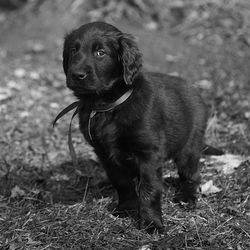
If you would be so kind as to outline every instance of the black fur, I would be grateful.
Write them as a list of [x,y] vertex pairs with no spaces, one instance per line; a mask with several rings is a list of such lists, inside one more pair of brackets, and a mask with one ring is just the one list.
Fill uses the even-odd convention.
[[[166,159],[173,159],[176,163],[181,183],[181,200],[195,204],[197,188],[200,182],[199,160],[203,147],[203,138],[206,127],[207,117],[207,109],[196,90],[180,78],[158,73],[146,73],[142,71],[142,59],[138,48],[131,36],[123,33],[111,25],[100,22],[94,22],[82,26],[66,36],[63,54],[63,65],[67,80],[67,85],[81,101],[81,107],[79,115],[81,131],[86,139],[93,147],[119,196],[117,214],[128,213],[139,218],[140,228],[145,228],[151,233],[154,229],[163,230],[163,224],[161,210],[162,177],[161,170]],[[132,95],[125,102],[108,112],[98,113],[91,119],[91,132],[93,140],[89,138],[88,127],[89,117],[92,110],[97,106],[104,106],[114,101],[131,88],[133,89]]]

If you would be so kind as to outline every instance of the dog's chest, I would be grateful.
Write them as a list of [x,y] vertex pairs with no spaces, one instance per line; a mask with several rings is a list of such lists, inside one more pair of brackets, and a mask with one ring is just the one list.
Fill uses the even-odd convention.
[[80,128],[85,138],[94,148],[99,158],[102,162],[111,161],[116,164],[120,165],[125,163],[127,167],[132,169],[136,164],[137,158],[131,147],[125,146],[129,143],[124,142],[126,136],[126,141],[130,141],[129,136],[127,136],[128,132],[125,134],[121,131],[127,130],[117,124],[115,117],[115,113],[111,112],[97,113],[94,115],[90,113],[80,115]]
[[113,116],[112,112],[98,112],[92,111],[90,112],[81,114],[80,117],[80,128],[85,138],[90,144],[96,148],[97,147],[103,147],[107,150],[108,147],[114,143],[114,139],[116,138],[116,134],[118,129],[115,123],[112,118],[113,118]]

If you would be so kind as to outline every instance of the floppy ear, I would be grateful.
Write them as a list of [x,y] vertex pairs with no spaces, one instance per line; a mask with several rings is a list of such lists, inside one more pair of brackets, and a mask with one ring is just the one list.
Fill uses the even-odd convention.
[[121,47],[119,55],[123,68],[123,77],[126,84],[130,85],[132,84],[135,77],[139,72],[142,66],[142,59],[141,54],[133,37],[133,36],[127,34],[123,34],[120,38],[120,45]]
[[63,51],[63,67],[65,75],[67,75],[68,68],[69,54],[70,53],[69,48],[69,35],[68,35],[66,36],[65,37]]

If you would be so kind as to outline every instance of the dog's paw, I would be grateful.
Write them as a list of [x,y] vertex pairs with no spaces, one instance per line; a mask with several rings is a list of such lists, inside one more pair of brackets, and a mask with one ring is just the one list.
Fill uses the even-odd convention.
[[124,209],[122,210],[118,208],[120,207],[116,207],[113,211],[112,214],[115,216],[122,218],[130,217],[136,219],[138,218],[138,209]]
[[122,210],[118,210],[120,209],[116,208],[112,211],[112,215],[120,218],[125,218],[130,216],[129,213],[129,212]]
[[157,218],[159,219],[154,218],[153,220],[147,219],[149,218],[145,219],[141,218],[139,221],[139,229],[141,229],[145,230],[148,234],[158,233],[162,234],[164,231],[164,227],[162,222],[161,219]]
[[164,229],[162,215],[161,216],[161,211],[155,208],[147,206],[142,206],[140,207],[139,220],[139,229],[142,229],[151,234],[155,232],[162,233],[163,233]]
[[136,220],[138,219],[138,206],[137,201],[129,201],[131,202],[126,201],[128,202],[119,203],[118,205],[113,203],[109,205],[108,210],[115,216],[117,216],[121,218],[130,217],[131,217]]
[[176,191],[174,199],[174,202],[179,203],[186,208],[195,208],[198,197],[199,191],[198,193],[199,184],[198,182],[188,181],[184,181],[186,182],[181,182],[180,185],[179,189],[177,190]]
[[179,191],[175,194],[174,201],[176,203],[178,203],[183,207],[187,209],[191,209],[191,210],[195,208],[196,207],[196,203],[198,198],[197,199],[197,195],[196,193],[192,193],[192,194]]

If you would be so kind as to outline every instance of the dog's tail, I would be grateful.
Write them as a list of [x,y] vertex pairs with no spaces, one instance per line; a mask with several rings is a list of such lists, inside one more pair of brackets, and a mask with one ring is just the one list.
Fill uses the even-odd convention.
[[203,150],[202,149],[202,154],[207,155],[222,155],[225,153],[220,149],[218,149],[209,145],[206,145],[205,143]]

